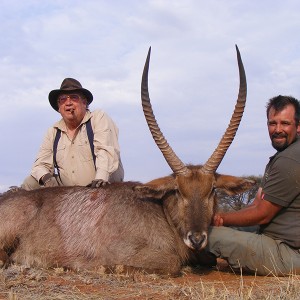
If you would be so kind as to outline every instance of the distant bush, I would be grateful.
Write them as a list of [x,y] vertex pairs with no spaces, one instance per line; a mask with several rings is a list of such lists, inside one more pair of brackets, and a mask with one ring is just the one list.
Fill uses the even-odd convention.
[[245,178],[251,179],[256,181],[256,184],[249,190],[241,194],[230,196],[225,194],[220,191],[217,192],[218,196],[219,210],[226,211],[235,210],[239,210],[245,206],[251,204],[254,199],[260,185],[262,178],[262,176],[245,176]]

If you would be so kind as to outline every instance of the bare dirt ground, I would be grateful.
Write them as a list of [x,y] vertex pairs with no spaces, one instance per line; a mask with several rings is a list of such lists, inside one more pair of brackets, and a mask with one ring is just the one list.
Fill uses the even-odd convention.
[[259,299],[300,299],[300,277],[293,275],[289,277],[264,277],[236,274],[230,271],[224,272],[208,269],[195,269],[187,268],[183,269],[182,275],[174,278],[136,273],[132,275],[121,275],[103,274],[96,272],[77,272],[66,270],[60,268],[48,270],[42,269],[28,268],[21,266],[13,265],[5,269],[0,269],[0,299],[21,300],[68,299],[137,299],[141,300],[148,299]]

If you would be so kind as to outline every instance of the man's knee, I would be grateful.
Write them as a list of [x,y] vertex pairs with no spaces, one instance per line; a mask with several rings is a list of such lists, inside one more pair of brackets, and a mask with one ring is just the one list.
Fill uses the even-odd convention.
[[212,226],[209,230],[208,239],[208,244],[206,250],[212,253],[218,257],[229,259],[229,263],[235,263],[238,261],[243,261],[247,258],[249,249],[249,241],[250,241],[258,237],[256,234],[247,232],[240,231],[229,227],[216,227]]
[[229,227],[222,226],[218,227],[216,226],[212,226],[209,228],[208,235],[208,246],[211,246],[221,241],[225,243],[229,243],[234,242],[236,232],[237,234],[238,232],[238,231]]

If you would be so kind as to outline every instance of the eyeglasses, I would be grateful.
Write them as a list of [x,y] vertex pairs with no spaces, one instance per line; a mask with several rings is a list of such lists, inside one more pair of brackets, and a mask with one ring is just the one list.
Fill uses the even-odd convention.
[[69,94],[67,95],[60,95],[58,98],[58,103],[60,104],[64,104],[67,100],[69,97],[70,101],[77,102],[80,100],[80,96],[77,94]]

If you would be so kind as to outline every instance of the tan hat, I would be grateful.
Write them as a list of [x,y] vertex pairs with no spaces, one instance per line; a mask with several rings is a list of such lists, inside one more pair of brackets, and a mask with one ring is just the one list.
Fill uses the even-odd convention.
[[52,90],[49,94],[48,98],[51,105],[56,111],[58,111],[58,107],[57,100],[59,95],[65,92],[69,93],[72,92],[82,92],[86,97],[89,105],[93,100],[93,96],[92,93],[88,90],[83,88],[79,81],[75,79],[71,78],[65,78],[62,83],[60,89]]

